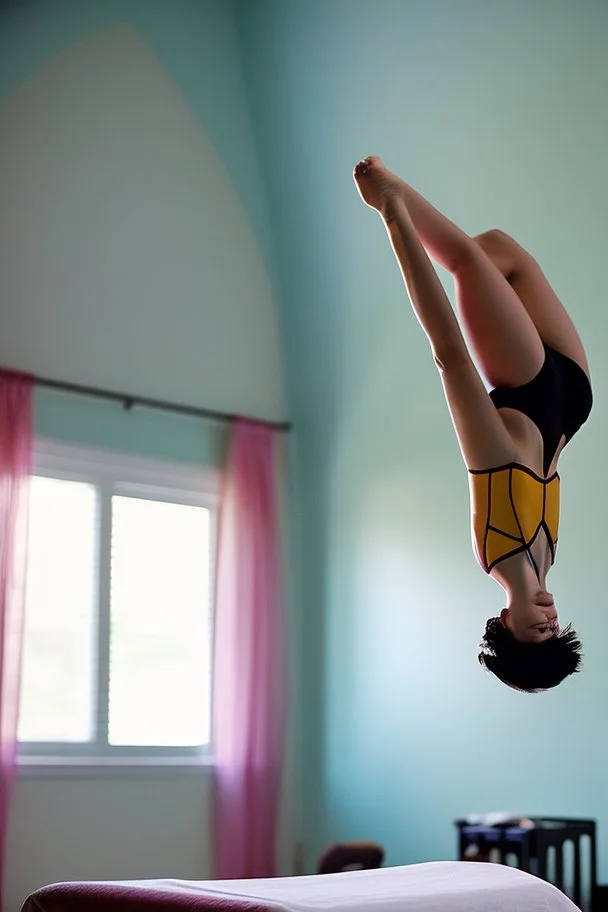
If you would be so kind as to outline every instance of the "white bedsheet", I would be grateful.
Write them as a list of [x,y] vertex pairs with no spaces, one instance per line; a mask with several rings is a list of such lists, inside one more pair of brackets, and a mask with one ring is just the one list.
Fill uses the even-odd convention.
[[122,885],[147,886],[157,890],[257,901],[262,902],[284,912],[402,912],[521,912],[574,912],[578,908],[554,886],[534,876],[510,867],[497,864],[468,862],[434,862],[422,864],[333,874],[250,880],[216,881],[154,880],[131,882],[122,881]]

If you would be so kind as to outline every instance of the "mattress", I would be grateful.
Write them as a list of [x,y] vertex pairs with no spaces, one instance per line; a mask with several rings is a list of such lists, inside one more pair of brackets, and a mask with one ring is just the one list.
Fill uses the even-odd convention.
[[220,881],[155,880],[55,884],[36,891],[26,901],[21,912],[168,912],[199,910],[206,912],[449,912],[576,912],[577,907],[554,886],[534,876],[511,867],[496,864],[468,862],[433,862],[423,864],[332,874],[267,879]]

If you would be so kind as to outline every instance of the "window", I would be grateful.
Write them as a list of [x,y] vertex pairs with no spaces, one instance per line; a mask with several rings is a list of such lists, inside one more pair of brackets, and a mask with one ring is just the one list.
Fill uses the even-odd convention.
[[149,762],[164,756],[176,762],[199,758],[211,749],[212,607],[216,479],[204,471],[52,444],[39,444],[31,490],[30,532],[19,726],[20,757],[25,762],[31,757],[89,762]]

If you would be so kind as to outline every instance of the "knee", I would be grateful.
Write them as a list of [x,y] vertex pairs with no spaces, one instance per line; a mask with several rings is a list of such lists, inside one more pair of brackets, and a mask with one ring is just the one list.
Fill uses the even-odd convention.
[[514,242],[511,237],[500,229],[493,228],[475,236],[466,238],[465,242],[461,244],[455,252],[452,261],[448,268],[454,275],[479,262],[479,257],[488,257],[500,268],[512,259]]
[[459,244],[455,246],[451,253],[450,259],[447,264],[447,268],[452,274],[456,276],[462,271],[466,271],[487,253],[484,246],[479,239],[483,236],[476,237],[472,237],[464,235]]
[[520,256],[516,243],[508,234],[501,230],[494,228],[477,235],[473,239],[478,249],[490,259],[503,275],[508,278],[512,273]]
[[512,238],[505,232],[497,228],[492,228],[473,237],[473,239],[485,252],[503,250],[513,244]]

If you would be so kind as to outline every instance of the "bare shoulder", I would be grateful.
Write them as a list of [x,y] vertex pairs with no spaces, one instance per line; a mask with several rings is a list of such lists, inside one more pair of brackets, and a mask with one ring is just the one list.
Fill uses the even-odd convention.
[[464,461],[468,469],[481,470],[508,463],[516,458],[517,447],[494,405],[474,364],[470,357],[465,357],[443,365],[438,365],[445,396]]

